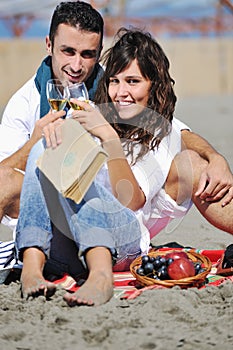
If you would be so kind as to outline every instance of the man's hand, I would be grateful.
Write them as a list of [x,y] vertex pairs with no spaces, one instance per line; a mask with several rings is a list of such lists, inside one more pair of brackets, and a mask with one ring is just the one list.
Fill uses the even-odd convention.
[[229,166],[227,162],[224,157],[217,152],[204,138],[197,134],[193,132],[186,130],[182,130],[182,149],[190,149],[196,152],[204,159],[208,162],[208,164],[205,170],[201,175],[198,188],[195,195],[208,202],[220,201],[222,206],[225,206],[231,202],[233,198],[233,175]]
[[216,154],[210,158],[208,166],[202,174],[200,178],[199,185],[195,195],[208,202],[221,201],[221,205],[225,206],[230,203],[233,198],[233,176],[229,166],[223,156]]
[[55,112],[50,111],[50,112],[40,119],[36,121],[34,130],[33,131],[31,138],[32,142],[35,143],[41,139],[41,137],[45,136],[44,128],[51,123],[55,122],[56,120],[60,119],[65,115],[65,111],[61,110],[63,111]]
[[43,130],[43,135],[46,141],[46,145],[49,149],[49,147],[56,148],[62,142],[61,127],[65,120],[61,118],[59,118],[52,122],[51,122],[44,127]]

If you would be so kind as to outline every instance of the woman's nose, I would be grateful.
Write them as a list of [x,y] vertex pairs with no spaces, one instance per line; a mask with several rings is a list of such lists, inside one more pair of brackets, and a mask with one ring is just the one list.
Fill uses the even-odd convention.
[[119,96],[123,96],[128,95],[129,91],[128,92],[128,87],[126,83],[123,82],[118,84],[117,95]]

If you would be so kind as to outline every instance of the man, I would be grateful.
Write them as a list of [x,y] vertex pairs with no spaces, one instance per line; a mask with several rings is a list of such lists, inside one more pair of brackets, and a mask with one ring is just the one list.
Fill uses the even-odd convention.
[[88,90],[90,99],[93,99],[97,84],[102,72],[102,69],[98,62],[102,50],[103,30],[103,20],[101,16],[90,4],[80,1],[74,2],[62,2],[55,9],[51,22],[49,34],[46,38],[46,47],[48,55],[42,63],[38,70],[36,75],[29,80],[25,85],[14,94],[7,105],[3,115],[0,132],[4,135],[7,145],[1,145],[0,159],[5,158],[0,163],[0,220],[8,218],[8,223],[15,224],[9,218],[18,218],[19,206],[19,199],[24,176],[23,174],[30,151],[33,146],[42,136],[43,129],[45,126],[63,116],[66,112],[62,111],[55,113],[51,112],[47,101],[45,88],[47,79],[54,78],[71,82],[69,83],[85,82]]

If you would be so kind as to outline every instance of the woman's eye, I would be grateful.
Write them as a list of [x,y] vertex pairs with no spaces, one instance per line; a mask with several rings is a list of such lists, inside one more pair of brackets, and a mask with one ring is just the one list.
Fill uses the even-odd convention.
[[129,79],[128,82],[130,84],[135,84],[139,82],[139,80],[135,79]]
[[117,84],[118,82],[118,80],[116,79],[112,79],[114,78],[110,79],[110,84]]

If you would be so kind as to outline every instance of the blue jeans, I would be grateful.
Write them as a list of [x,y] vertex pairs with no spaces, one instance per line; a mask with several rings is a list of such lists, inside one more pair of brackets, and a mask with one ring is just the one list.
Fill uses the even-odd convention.
[[108,191],[97,183],[93,183],[81,203],[77,204],[73,201],[62,196],[39,170],[36,165],[36,161],[44,150],[44,146],[43,141],[39,141],[33,148],[30,154],[27,164],[24,181],[21,194],[19,219],[16,230],[16,243],[18,252],[29,247],[37,247],[41,249],[48,258],[52,259],[58,270],[61,269],[74,275],[77,269],[75,265],[80,265],[79,257],[83,256],[86,250],[98,246],[103,246],[113,251],[117,251],[117,259],[114,268],[115,271],[121,271],[128,270],[131,262],[135,258],[140,254],[140,245],[141,231],[139,223],[133,211],[121,205],[119,201]]

